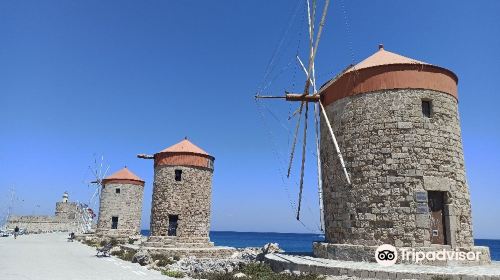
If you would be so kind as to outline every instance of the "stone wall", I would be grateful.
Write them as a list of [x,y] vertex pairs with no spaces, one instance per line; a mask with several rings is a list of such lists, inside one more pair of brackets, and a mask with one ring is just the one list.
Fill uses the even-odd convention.
[[[144,187],[136,184],[131,184],[109,183],[102,188],[100,201],[99,216],[96,230],[96,234],[100,235],[121,236],[137,235],[140,234],[141,219],[143,198]],[[118,225],[117,229],[112,229],[112,217],[118,217]],[[120,189],[120,193],[117,193],[116,189]]]
[[78,231],[77,224],[76,220],[61,219],[57,217],[51,216],[11,216],[6,225],[7,229],[13,229],[17,226],[22,229],[24,229],[26,233],[43,233],[59,231],[76,232]]
[[67,219],[74,220],[77,216],[77,203],[75,202],[57,202],[56,205],[56,209],[55,216],[60,219]]
[[[153,190],[151,220],[151,236],[167,236],[169,223],[168,219],[169,215],[178,215],[177,242],[186,243],[209,243],[209,236],[211,205],[212,170],[204,168],[180,166],[160,166],[155,167],[154,189]],[[181,181],[175,181],[175,170],[182,169],[182,177]]]
[[170,258],[168,257],[177,258],[175,257],[184,258],[192,257],[201,258],[228,258],[232,256],[237,250],[231,247],[223,247],[219,246],[213,247],[190,248],[182,247],[167,248],[159,247],[141,247],[134,245],[124,244],[119,246],[124,250],[129,251],[136,252],[140,249],[147,250],[149,254],[154,255],[160,255],[165,258]]
[[77,202],[57,202],[56,207],[55,216],[11,216],[7,222],[6,227],[13,230],[17,225],[20,229],[25,229],[26,233],[41,233],[59,231],[78,232],[77,217]]
[[[452,247],[469,247],[473,245],[470,201],[468,187],[466,181],[457,100],[450,95],[430,90],[408,89],[400,89],[361,94],[341,99],[327,106],[327,115],[331,121],[351,178],[352,186],[347,185],[327,127],[323,119],[321,125],[321,155],[323,171],[323,182],[326,243],[330,243],[375,246],[385,243],[397,246],[417,247],[430,245],[430,214],[417,209],[419,205],[416,198],[416,192],[439,191],[446,191],[448,195],[445,204],[446,223],[449,230],[447,238]],[[432,113],[431,118],[422,117],[422,99],[432,101]]]

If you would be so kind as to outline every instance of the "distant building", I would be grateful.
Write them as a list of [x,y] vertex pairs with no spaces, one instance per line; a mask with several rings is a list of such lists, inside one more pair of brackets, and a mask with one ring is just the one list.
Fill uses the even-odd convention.
[[352,184],[348,185],[337,157],[325,121],[321,126],[321,150],[325,232],[326,242],[314,244],[314,254],[319,257],[349,260],[374,260],[373,253],[380,244],[388,244],[398,247],[419,248],[424,251],[448,248],[464,250],[483,250],[482,261],[490,261],[487,247],[474,247],[469,189],[466,180],[458,107],[457,87],[458,77],[452,72],[444,68],[415,60],[384,50],[381,45],[377,52],[360,63],[347,69],[322,87],[321,97],[346,162]]
[[69,202],[69,194],[65,191],[63,195],[62,201],[56,203],[56,209],[55,216],[59,218],[59,219],[74,220],[76,219],[77,209],[77,203],[75,202]]
[[144,186],[144,181],[133,173],[126,167],[103,179],[100,200],[99,216],[96,230],[96,234],[109,236],[124,237],[136,235],[140,235],[140,230],[142,209]]
[[17,226],[22,229],[25,229],[25,233],[40,233],[60,231],[71,231],[75,232],[79,231],[78,220],[78,204],[75,202],[69,202],[69,196],[67,192],[65,192],[61,201],[56,203],[56,207],[55,216],[12,216],[8,219],[6,227],[9,229],[13,229]]

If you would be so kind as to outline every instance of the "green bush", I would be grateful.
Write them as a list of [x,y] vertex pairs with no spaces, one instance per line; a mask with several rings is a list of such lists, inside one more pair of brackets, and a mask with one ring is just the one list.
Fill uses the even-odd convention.
[[271,268],[270,266],[266,264],[256,263],[250,263],[243,267],[242,272],[247,275],[249,276],[256,277],[259,279],[262,277],[267,277],[271,275],[276,274]]
[[120,258],[123,260],[128,261],[132,261],[132,259],[135,254],[134,252],[130,251],[124,251],[124,252]]
[[128,244],[132,244],[136,241],[132,238],[129,238],[128,240]]
[[253,279],[272,280],[321,280],[325,278],[315,274],[311,274],[307,273],[299,275],[279,273],[274,272],[268,264],[255,263],[251,263],[242,268],[242,272],[248,276]]
[[226,273],[206,273],[198,275],[197,275],[193,278],[198,279],[219,280],[232,280],[239,279],[239,280],[246,279],[250,279],[248,278],[235,278],[232,273]]
[[164,270],[163,269],[162,274],[170,277],[178,278],[182,278],[184,277],[184,273],[179,271],[172,271],[168,270]]
[[434,276],[430,279],[435,280],[450,280],[451,278],[444,276]]
[[82,243],[88,246],[95,247],[99,246],[98,245],[98,243],[97,245],[94,241],[90,240],[83,240]]
[[[298,275],[279,273],[274,272],[269,265],[265,264],[255,263],[245,265],[241,270],[230,273],[208,273],[197,275],[193,278],[201,279],[216,280],[238,280],[247,279],[270,280],[322,280],[326,278],[313,274],[304,274]],[[239,272],[241,272],[248,276],[246,278],[235,278],[234,275]]]
[[153,260],[153,262],[157,260],[159,261],[157,264],[157,265],[162,267],[175,263],[176,261],[171,258],[165,256],[160,254],[154,254],[150,256]]
[[114,247],[118,245],[119,243],[117,239],[115,238],[111,238],[109,242]]
[[118,245],[119,243],[117,239],[116,238],[112,238],[108,240],[107,239],[101,240],[99,243],[100,246],[102,247],[108,244],[108,243],[112,245],[114,247]]
[[128,261],[132,261],[133,255],[134,257],[134,252],[130,251],[122,250],[118,250],[120,251],[115,251],[111,252],[111,255],[115,256],[123,260]]
[[123,255],[124,251],[122,250],[118,250],[120,251],[115,251],[111,252],[111,255],[119,257],[122,255]]

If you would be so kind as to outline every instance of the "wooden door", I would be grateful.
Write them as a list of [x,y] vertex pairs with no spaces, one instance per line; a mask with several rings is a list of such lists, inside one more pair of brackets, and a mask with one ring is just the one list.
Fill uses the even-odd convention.
[[431,243],[436,244],[447,245],[446,234],[445,220],[444,209],[444,192],[434,191],[428,191],[428,201],[429,209],[431,220],[431,227],[430,231],[431,237]]

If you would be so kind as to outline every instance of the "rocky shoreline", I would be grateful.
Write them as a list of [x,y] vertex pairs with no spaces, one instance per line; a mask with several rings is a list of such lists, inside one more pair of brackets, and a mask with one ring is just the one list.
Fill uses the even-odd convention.
[[[159,255],[152,255],[146,249],[141,249],[134,253],[123,249],[117,241],[110,250],[110,254],[126,261],[139,264],[151,270],[158,270],[164,275],[170,277],[184,279],[204,279],[213,280],[246,279],[275,279],[284,280],[291,279],[295,280],[344,279],[359,279],[351,277],[328,277],[315,274],[285,271],[279,273],[273,272],[270,266],[265,263],[265,255],[284,252],[277,243],[269,243],[260,248],[252,247],[237,249],[235,253],[228,258],[207,258],[187,257],[183,258],[175,257],[166,257]],[[84,244],[95,247],[102,246],[105,242],[97,243],[83,240],[79,240]]]
[[[16,279],[67,279],[67,273],[71,272],[74,279],[114,279],[135,280],[147,275],[147,279],[155,280],[170,279],[189,279],[225,280],[246,279],[282,280],[355,280],[382,279],[407,280],[411,279],[436,280],[465,280],[471,279],[500,280],[500,262],[479,266],[455,266],[447,267],[420,265],[397,264],[390,267],[384,267],[372,262],[354,262],[333,260],[283,253],[277,244],[267,244],[262,248],[250,248],[236,249],[233,254],[225,258],[180,257],[151,254],[146,250],[127,251],[125,246],[116,240],[111,240],[113,244],[108,254],[114,257],[94,257],[96,249],[107,244],[110,240],[79,239],[80,242],[66,242],[67,235],[63,233],[53,233],[51,234],[32,234],[19,236],[15,241],[13,237],[1,239],[3,245],[0,254],[4,256],[5,261],[0,263],[0,269],[3,273],[20,275],[25,278],[12,278]],[[19,262],[20,258],[34,264],[27,267],[25,262]],[[43,277],[39,277],[42,270]]]

